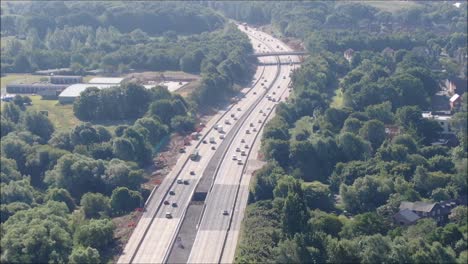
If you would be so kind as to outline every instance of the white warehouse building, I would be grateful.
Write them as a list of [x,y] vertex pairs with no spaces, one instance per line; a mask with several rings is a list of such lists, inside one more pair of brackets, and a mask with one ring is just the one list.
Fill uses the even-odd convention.
[[126,78],[108,77],[96,77],[94,78],[93,78],[87,83],[92,84],[107,84],[118,85],[122,83],[125,79]]
[[116,86],[115,84],[93,84],[89,83],[87,84],[83,84],[79,83],[81,84],[74,84],[67,87],[66,89],[62,91],[58,97],[59,102],[63,104],[72,103],[73,103],[76,98],[80,96],[81,92],[85,90],[90,87],[95,87],[99,89],[104,89]]

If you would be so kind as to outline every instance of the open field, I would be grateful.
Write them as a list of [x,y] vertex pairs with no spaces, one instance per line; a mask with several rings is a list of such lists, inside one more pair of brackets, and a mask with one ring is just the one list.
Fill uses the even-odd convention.
[[363,4],[366,4],[382,10],[385,11],[392,12],[396,12],[401,10],[420,6],[420,3],[419,3],[415,1],[359,1]]
[[51,121],[54,125],[56,130],[67,130],[81,122],[74,116],[73,111],[73,105],[62,105],[58,103],[58,100],[41,100],[41,97],[37,95],[33,95],[29,96],[32,101],[32,106],[27,108],[39,111],[43,110],[48,111],[48,116]]

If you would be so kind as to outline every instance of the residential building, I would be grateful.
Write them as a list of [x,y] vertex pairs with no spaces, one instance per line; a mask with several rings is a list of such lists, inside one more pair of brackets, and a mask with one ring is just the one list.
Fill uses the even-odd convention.
[[405,226],[413,224],[421,218],[415,213],[409,209],[403,209],[394,215],[393,218],[394,222],[400,225],[405,225]]
[[[450,214],[452,209],[456,207],[460,202],[457,200],[450,200],[448,201],[443,201],[434,203],[420,202],[406,202],[408,201],[401,202],[398,213],[393,216],[394,220],[397,224],[404,225],[412,224],[421,218],[431,218],[435,220],[438,224],[442,224],[448,221],[448,217]],[[410,211],[419,217],[419,218],[416,217],[407,211]]]
[[442,134],[453,134],[450,123],[452,116],[450,111],[440,111],[438,112],[424,112],[422,113],[422,117],[426,119],[431,119],[437,121],[443,129]]

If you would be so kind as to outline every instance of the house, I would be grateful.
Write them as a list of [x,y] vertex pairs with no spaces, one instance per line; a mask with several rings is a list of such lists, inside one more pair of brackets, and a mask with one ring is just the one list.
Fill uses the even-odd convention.
[[405,225],[405,226],[413,224],[418,220],[421,218],[415,213],[409,209],[403,209],[394,215],[393,218],[394,222],[400,225]]
[[355,51],[352,49],[351,48],[347,49],[344,53],[344,56],[347,61],[348,59],[348,62],[351,62],[353,55]]
[[386,48],[382,50],[382,53],[383,55],[393,57],[395,53],[395,50],[391,49],[393,48],[386,47]]
[[450,106],[451,111],[455,111],[456,110],[460,107],[461,103],[461,96],[459,94],[455,93],[449,100]]
[[424,112],[422,113],[422,117],[426,119],[431,119],[437,121],[442,128],[443,129],[442,134],[453,134],[453,132],[451,128],[450,119],[451,121],[452,116],[450,111],[439,111],[437,112]]
[[420,218],[433,218],[439,225],[448,221],[448,217],[452,209],[456,207],[460,202],[457,200],[450,200],[448,201],[443,201],[435,203],[419,202],[406,202],[408,201],[401,202],[398,213],[394,215],[394,219],[396,223],[406,225],[411,224],[418,220],[411,214],[406,211],[408,210],[415,214]]
[[400,127],[396,125],[385,125],[385,133],[387,137],[388,138],[392,139],[396,136],[400,135],[401,133]]

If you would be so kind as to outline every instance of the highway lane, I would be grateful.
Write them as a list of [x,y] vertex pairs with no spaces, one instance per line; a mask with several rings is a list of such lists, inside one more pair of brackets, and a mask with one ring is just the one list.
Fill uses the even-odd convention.
[[[213,263],[217,262],[228,263],[233,261],[239,231],[244,209],[247,205],[248,193],[248,188],[252,171],[248,171],[249,166],[239,166],[236,161],[232,160],[232,156],[241,157],[245,163],[245,157],[240,156],[236,150],[239,146],[243,151],[246,143],[252,152],[250,154],[254,161],[258,153],[260,140],[255,133],[250,133],[236,138],[235,142],[228,151],[228,154],[222,164],[216,179],[214,186],[207,199],[206,206],[200,226],[188,260],[189,263]],[[251,123],[260,130],[258,122],[258,119],[262,120],[262,125],[271,115],[263,116],[263,113],[259,113],[261,108],[264,113],[272,111],[276,103],[265,99],[253,112],[241,130],[241,133],[247,129],[252,130]],[[292,67],[283,66],[279,79],[273,86],[272,90],[269,94],[273,96],[277,101],[289,96],[289,88],[288,90],[289,77]],[[223,214],[224,209],[228,211],[228,215]],[[271,93],[277,89],[275,96]],[[279,85],[280,88],[274,89]],[[240,142],[244,139],[245,143]],[[282,76],[286,77],[284,80]]]
[[[188,161],[188,156],[195,146],[188,148],[187,153],[183,155],[172,172],[168,176],[158,189],[153,193],[146,206],[146,210],[128,242],[118,263],[138,262],[161,262],[163,259],[168,246],[173,239],[185,208],[190,200],[191,195],[207,163],[214,152],[211,148],[211,144],[202,144],[199,147],[202,158],[198,162]],[[247,88],[242,91],[249,90],[256,91],[257,95],[248,96],[240,101],[235,108],[227,111],[229,117],[231,112],[238,116],[262,94],[262,89],[260,85],[257,85],[251,89]],[[275,73],[274,66],[265,67],[264,78],[271,80]],[[213,136],[219,143],[219,135],[217,131],[213,130],[208,131],[205,127],[205,136],[206,140]],[[173,184],[176,177],[188,178],[191,183],[188,185]],[[171,212],[173,219],[165,219],[166,212]],[[168,189],[174,190],[176,195],[167,195]],[[161,205],[163,200],[167,200],[171,203],[168,205]],[[230,130],[230,126],[223,125],[227,134]],[[211,127],[215,122],[210,121],[207,127]],[[172,208],[172,202],[176,202],[178,206]],[[193,170],[195,173],[194,177],[188,173]],[[256,79],[261,78],[257,70]],[[265,58],[265,61],[272,61],[272,58]],[[241,107],[242,111],[237,111],[237,107]],[[183,172],[180,177],[178,171]],[[217,115],[217,119],[221,115]]]

